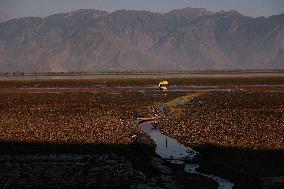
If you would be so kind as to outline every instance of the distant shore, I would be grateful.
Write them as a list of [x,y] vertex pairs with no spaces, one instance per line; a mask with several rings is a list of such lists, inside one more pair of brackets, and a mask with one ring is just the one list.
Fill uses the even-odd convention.
[[230,71],[199,71],[169,72],[67,72],[60,72],[54,73],[55,72],[32,73],[22,73],[18,72],[10,73],[0,73],[0,80],[14,80],[18,81],[23,80],[85,80],[108,79],[147,79],[152,78],[163,79],[186,78],[243,78],[266,77],[284,77],[284,70],[234,70]]
[[76,75],[124,75],[128,74],[133,75],[157,75],[178,74],[233,74],[231,73],[235,74],[256,73],[283,73],[284,75],[284,69],[274,70],[268,70],[263,69],[259,70],[208,70],[178,71],[147,71],[143,72],[135,71],[113,71],[107,72],[109,71],[93,72],[0,72],[0,76],[5,76],[9,75],[14,76],[34,76],[59,75],[59,76],[64,75],[71,75],[69,76]]

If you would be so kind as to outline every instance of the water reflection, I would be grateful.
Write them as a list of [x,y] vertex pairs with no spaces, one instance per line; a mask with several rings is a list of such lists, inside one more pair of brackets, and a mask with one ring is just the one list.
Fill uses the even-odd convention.
[[142,123],[144,124],[140,124],[140,125],[144,132],[148,134],[154,141],[156,145],[156,153],[165,159],[179,159],[177,160],[184,159],[191,159],[197,155],[197,152],[192,149],[189,147],[187,147],[180,143],[178,141],[163,134],[158,130],[154,128],[152,123]]
[[[199,165],[195,164],[187,164],[186,165],[185,160],[189,160],[193,159],[197,154],[198,156],[198,152],[189,147],[187,147],[180,143],[176,140],[167,136],[162,133],[157,129],[156,128],[154,122],[145,122],[139,124],[143,131],[148,134],[155,143],[156,144],[156,148],[155,152],[164,159],[168,160],[170,163],[177,164],[184,164],[184,171],[192,174],[196,174],[202,176],[203,176],[214,181],[218,183],[218,189],[231,189],[235,186],[234,185],[233,183],[227,180],[214,175],[208,174],[203,173],[198,171]],[[136,120],[136,123],[139,123],[139,120]]]

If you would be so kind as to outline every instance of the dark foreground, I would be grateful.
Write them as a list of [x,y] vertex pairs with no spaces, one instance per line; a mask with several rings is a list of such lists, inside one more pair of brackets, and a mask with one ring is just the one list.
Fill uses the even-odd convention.
[[[169,135],[190,146],[194,146],[200,155],[195,161],[199,163],[201,168],[208,173],[212,173],[234,181],[236,188],[265,188],[265,183],[270,181],[270,177],[284,176],[284,95],[283,78],[268,78],[248,79],[198,79],[194,80],[172,79],[173,86],[171,91],[164,93],[156,89],[157,80],[130,79],[124,80],[67,81],[1,82],[0,89],[0,131],[1,149],[0,188],[79,188],[203,188],[216,188],[217,184],[203,177],[184,173],[180,167],[171,165],[155,155],[153,143],[133,121],[133,117],[145,117],[150,116],[149,106],[155,105],[168,104],[168,112],[161,122],[160,129]],[[175,99],[193,93],[197,96],[169,103]],[[138,141],[131,140],[133,135],[138,135]],[[283,185],[274,184],[275,188],[283,188]],[[189,83],[194,86],[185,85]]]

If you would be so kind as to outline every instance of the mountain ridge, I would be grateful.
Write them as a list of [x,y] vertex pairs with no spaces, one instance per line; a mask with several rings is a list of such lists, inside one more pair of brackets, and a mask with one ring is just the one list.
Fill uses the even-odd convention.
[[214,13],[207,10],[187,7],[183,9],[176,9],[163,14],[147,11],[121,10],[110,13],[109,12],[90,9],[83,9],[66,13],[55,14],[44,18],[33,17],[14,19],[0,23],[0,72],[66,72],[89,71],[131,71],[210,70],[255,69],[284,69],[284,14],[273,16],[267,18],[263,17],[254,18],[245,16],[235,11],[226,11]]

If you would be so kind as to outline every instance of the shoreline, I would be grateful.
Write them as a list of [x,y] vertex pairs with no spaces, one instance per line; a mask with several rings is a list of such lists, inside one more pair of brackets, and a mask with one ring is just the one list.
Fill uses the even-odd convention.
[[136,71],[113,71],[109,72],[105,71],[99,72],[52,72],[0,72],[0,76],[5,75],[16,75],[14,76],[23,75],[28,75],[26,76],[35,75],[123,75],[127,74],[134,75],[152,75],[179,74],[214,74],[218,73],[222,74],[241,73],[284,73],[283,69],[276,70],[278,69],[255,69],[257,70],[249,69],[245,69],[243,70],[202,70],[182,71],[173,71],[144,71],[146,72],[140,71],[142,72]]

